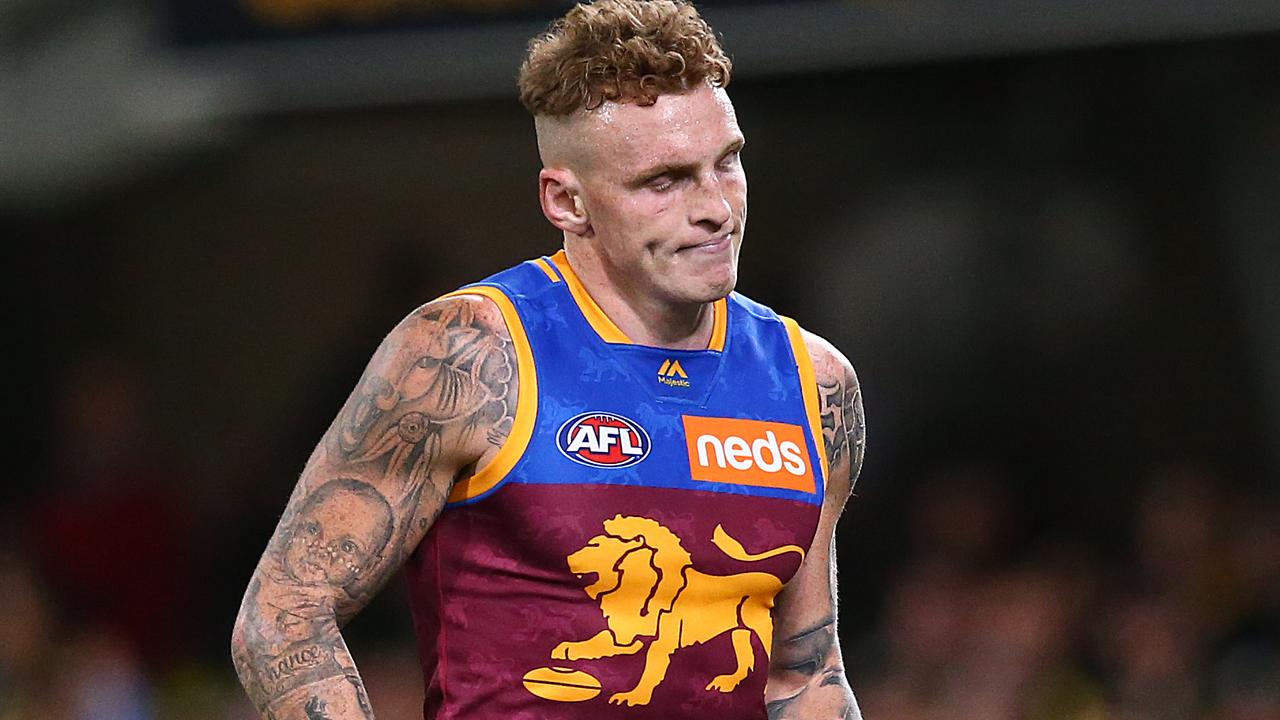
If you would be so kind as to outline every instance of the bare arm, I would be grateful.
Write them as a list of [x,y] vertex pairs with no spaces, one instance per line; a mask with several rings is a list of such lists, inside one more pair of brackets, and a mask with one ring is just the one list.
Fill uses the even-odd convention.
[[861,714],[845,675],[836,629],[835,525],[860,471],[865,443],[865,426],[860,390],[855,372],[845,357],[823,340],[805,332],[806,342],[815,367],[824,444],[828,461],[829,477],[817,534],[802,568],[778,596],[775,624],[775,636],[766,695],[769,720],[842,718],[849,720],[861,720]]
[[263,717],[272,720],[337,720],[373,717],[362,683],[339,630],[398,570],[440,512],[456,479],[488,461],[502,445],[514,417],[517,379],[515,355],[499,310],[487,300],[463,295],[430,303],[403,320],[380,345],[356,388],[310,457],[272,537],[252,577],[238,615],[232,641],[233,659],[243,686]]

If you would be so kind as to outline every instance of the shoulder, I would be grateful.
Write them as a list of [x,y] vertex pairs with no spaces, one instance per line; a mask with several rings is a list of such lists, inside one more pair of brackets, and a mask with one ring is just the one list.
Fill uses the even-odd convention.
[[381,456],[391,447],[398,453],[395,471],[426,471],[442,463],[459,467],[487,456],[503,441],[516,413],[522,371],[514,344],[500,308],[494,301],[480,294],[454,293],[422,305],[406,315],[384,339],[368,365],[351,400],[341,416],[339,446],[343,458],[365,460]]
[[844,354],[825,338],[802,328],[800,332],[806,349],[813,365],[816,379],[820,385],[838,382],[851,384],[857,387],[857,376],[852,364]]
[[813,366],[824,449],[831,475],[830,489],[846,498],[860,472],[865,448],[865,419],[860,382],[852,364],[844,354],[826,339],[814,333],[801,329],[800,334]]
[[430,301],[407,314],[382,341],[360,382],[360,396],[369,409],[356,413],[363,421],[370,422],[373,415],[408,411],[438,424],[464,420],[470,428],[503,421],[514,412],[520,368],[516,348],[500,307],[489,297],[464,291]]
[[470,292],[465,289],[422,304],[408,314],[392,329],[384,343],[384,349],[429,350],[445,350],[440,344],[447,341],[465,341],[486,336],[510,342],[511,334],[501,309],[488,293]]

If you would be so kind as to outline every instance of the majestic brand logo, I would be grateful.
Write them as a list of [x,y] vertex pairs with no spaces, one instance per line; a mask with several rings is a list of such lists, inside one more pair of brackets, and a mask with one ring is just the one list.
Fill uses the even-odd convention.
[[812,493],[815,489],[815,481],[810,462],[803,427],[791,424],[755,420],[685,416],[683,420],[692,478],[696,480],[788,489]]
[[602,412],[591,412],[579,415],[565,422],[557,432],[557,444],[562,454],[578,463],[596,467],[625,467],[639,463],[648,455],[651,446],[648,434],[638,423],[619,415]]
[[657,376],[658,382],[670,386],[687,388],[691,386],[688,377],[679,360],[666,359],[662,364],[658,371]]

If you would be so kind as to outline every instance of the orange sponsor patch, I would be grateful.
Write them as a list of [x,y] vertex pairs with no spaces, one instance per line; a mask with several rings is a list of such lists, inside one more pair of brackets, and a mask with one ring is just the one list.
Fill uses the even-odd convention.
[[808,454],[803,428],[797,425],[755,420],[703,417],[684,415],[683,420],[692,478],[697,480],[787,489],[811,493],[815,491],[815,481]]

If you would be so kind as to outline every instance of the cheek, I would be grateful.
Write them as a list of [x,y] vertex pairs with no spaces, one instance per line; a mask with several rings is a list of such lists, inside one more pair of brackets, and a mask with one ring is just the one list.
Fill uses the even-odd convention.
[[724,185],[726,195],[730,197],[734,205],[741,207],[745,207],[747,188],[745,176],[740,171],[729,175],[725,180]]
[[641,188],[609,197],[606,202],[612,220],[633,226],[655,216],[665,212],[678,201],[679,192],[660,193]]

